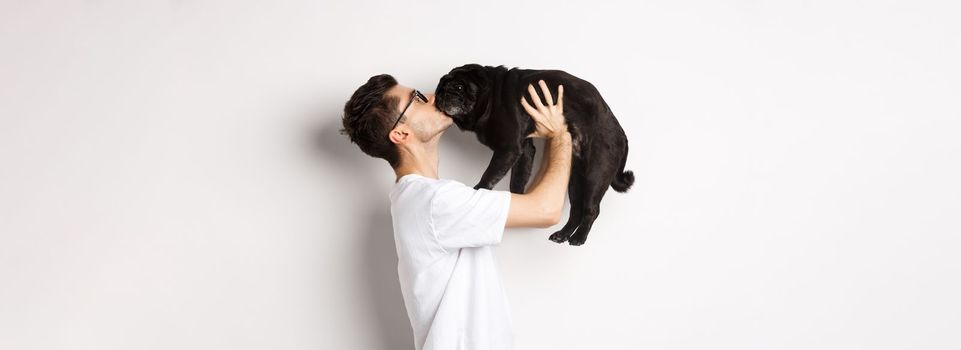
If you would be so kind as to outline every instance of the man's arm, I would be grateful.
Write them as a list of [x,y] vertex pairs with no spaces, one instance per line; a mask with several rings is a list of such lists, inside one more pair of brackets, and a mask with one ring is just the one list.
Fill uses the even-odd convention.
[[533,227],[544,228],[552,226],[559,222],[569,181],[571,168],[572,138],[563,115],[563,86],[558,86],[558,101],[556,106],[545,82],[539,81],[548,106],[543,106],[532,85],[527,88],[537,109],[530,107],[522,97],[521,103],[535,121],[536,131],[528,137],[547,137],[541,168],[529,191],[524,194],[511,193],[511,200],[509,212],[505,227]]
[[546,228],[559,223],[570,175],[572,143],[570,134],[566,132],[561,135],[551,138],[545,142],[545,149],[541,168],[528,193],[522,194],[511,193],[511,205],[505,227],[533,227]]

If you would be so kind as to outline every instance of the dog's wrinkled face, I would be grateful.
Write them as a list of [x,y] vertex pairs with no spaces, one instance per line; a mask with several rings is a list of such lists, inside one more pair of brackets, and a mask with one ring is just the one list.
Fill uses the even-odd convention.
[[441,78],[435,90],[436,102],[436,107],[456,121],[460,121],[471,112],[476,106],[478,98],[485,84],[484,69],[482,66],[475,64],[470,64],[455,68]]

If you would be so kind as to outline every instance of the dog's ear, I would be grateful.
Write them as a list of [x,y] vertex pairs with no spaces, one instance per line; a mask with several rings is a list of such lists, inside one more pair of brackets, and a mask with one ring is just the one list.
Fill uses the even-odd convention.
[[475,63],[470,63],[472,64],[466,64],[456,68],[454,68],[451,72],[467,71],[469,72],[478,70],[482,70],[484,67],[480,65]]
[[486,67],[476,64],[470,64],[462,66],[464,72],[468,78],[467,82],[471,87],[472,91],[476,92],[480,89],[483,89],[489,86],[490,80],[488,69]]

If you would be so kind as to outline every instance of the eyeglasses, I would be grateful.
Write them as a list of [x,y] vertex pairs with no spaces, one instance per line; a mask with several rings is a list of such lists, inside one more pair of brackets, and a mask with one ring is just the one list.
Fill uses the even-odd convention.
[[415,97],[424,103],[427,103],[428,101],[427,97],[420,92],[418,90],[414,89],[411,95],[410,101],[408,103],[402,111],[400,115],[397,119],[393,125],[389,130],[393,130],[402,118],[404,114],[409,107],[414,101]]

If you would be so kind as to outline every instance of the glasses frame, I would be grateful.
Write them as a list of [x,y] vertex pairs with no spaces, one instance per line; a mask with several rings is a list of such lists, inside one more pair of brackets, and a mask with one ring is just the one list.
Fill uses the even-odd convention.
[[417,90],[415,88],[412,92],[410,100],[402,111],[393,125],[389,130],[393,130],[399,123],[408,109],[415,99],[415,98],[421,100],[421,102],[425,103],[429,102],[428,101],[427,97]]

